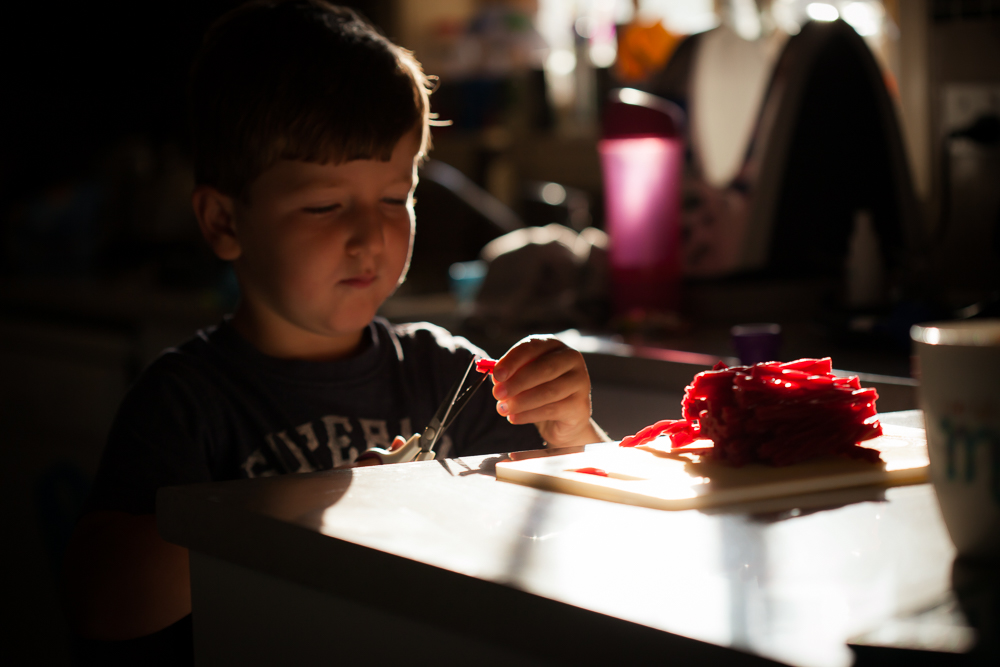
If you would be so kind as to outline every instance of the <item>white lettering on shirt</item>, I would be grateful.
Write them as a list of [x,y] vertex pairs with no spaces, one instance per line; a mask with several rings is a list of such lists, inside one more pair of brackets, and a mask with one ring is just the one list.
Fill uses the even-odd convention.
[[384,420],[364,419],[359,419],[360,424],[366,441],[366,448],[379,447],[386,449],[390,447],[391,443],[386,422]]
[[282,456],[275,440],[275,436],[280,439],[287,449],[293,456],[298,464],[297,469],[288,472],[313,472],[315,469],[309,462],[299,447],[291,439],[285,431],[274,434],[273,436],[269,434],[266,438],[270,446],[281,459]]
[[[348,434],[354,431],[349,418],[335,415],[328,415],[321,418],[328,436],[327,445],[332,455],[333,467],[337,467],[345,463],[342,453],[351,443],[351,439]],[[357,452],[352,448],[347,457],[352,461],[356,458]],[[339,426],[343,433],[338,433]]]
[[315,452],[319,447],[319,443],[312,422],[311,422],[300,425],[295,430],[306,439],[306,447],[311,452]]
[[[374,447],[389,448],[392,440],[386,420],[374,419],[355,419],[338,415],[326,415],[317,420],[303,424],[294,429],[308,452],[317,452],[321,447],[316,425],[321,421],[328,436],[323,444],[331,453],[331,467],[335,468],[355,462],[360,452],[358,446],[352,443],[352,435],[364,437],[365,449]],[[272,476],[286,472],[311,472],[327,467],[324,461],[316,461],[314,456],[308,457],[303,448],[292,439],[286,430],[264,436],[268,446],[273,451],[277,461],[278,469],[270,465],[262,449],[255,450],[241,465],[248,478]],[[411,418],[405,417],[400,420],[400,435],[407,439],[413,435]],[[438,457],[443,458],[452,447],[451,439],[445,434],[437,447]]]
[[[277,473],[273,468],[267,467],[267,461],[261,449],[258,448],[252,453],[248,457],[241,467],[245,472],[248,478],[275,476]],[[265,466],[262,470],[256,471],[257,466]]]

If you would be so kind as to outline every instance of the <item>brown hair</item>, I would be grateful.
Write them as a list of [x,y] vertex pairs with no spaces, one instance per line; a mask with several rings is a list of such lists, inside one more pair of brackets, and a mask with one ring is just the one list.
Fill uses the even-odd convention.
[[415,127],[421,127],[421,156],[429,150],[429,81],[412,53],[393,44],[353,11],[318,0],[266,0],[249,3],[224,15],[209,29],[193,70],[189,95],[196,182],[244,199],[253,180],[280,159],[338,163],[356,159],[389,159],[398,139]]

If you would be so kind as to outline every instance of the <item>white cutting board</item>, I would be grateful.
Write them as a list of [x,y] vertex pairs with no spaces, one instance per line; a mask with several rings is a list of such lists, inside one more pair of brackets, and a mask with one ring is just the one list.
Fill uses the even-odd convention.
[[[866,485],[891,486],[927,482],[928,457],[924,429],[883,425],[884,435],[863,444],[881,452],[882,463],[840,459],[821,460],[780,467],[754,464],[736,468],[702,460],[696,453],[671,452],[668,438],[661,438],[645,446],[624,449],[615,443],[602,446],[588,446],[587,451],[498,463],[496,469],[498,479],[543,489],[657,509],[680,510],[700,508]],[[571,471],[587,467],[599,468],[608,473],[609,478]]]

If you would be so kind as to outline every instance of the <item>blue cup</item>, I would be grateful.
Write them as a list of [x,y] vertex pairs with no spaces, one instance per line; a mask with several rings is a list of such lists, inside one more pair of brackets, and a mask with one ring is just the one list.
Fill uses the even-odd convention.
[[486,262],[481,260],[461,262],[452,263],[449,269],[449,288],[451,293],[460,304],[471,303],[475,298],[485,278],[488,266]]

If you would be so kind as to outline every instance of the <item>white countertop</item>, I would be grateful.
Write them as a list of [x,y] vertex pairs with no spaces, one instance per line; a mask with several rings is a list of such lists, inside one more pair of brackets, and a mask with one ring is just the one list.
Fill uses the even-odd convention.
[[[164,489],[159,496],[158,520],[165,539],[212,556],[320,590],[400,612],[428,616],[453,629],[475,633],[477,627],[457,603],[492,607],[475,613],[478,622],[501,624],[511,615],[511,645],[531,651],[532,614],[565,615],[571,625],[583,609],[596,627],[608,627],[604,643],[612,646],[624,628],[661,631],[658,635],[695,639],[689,647],[726,647],[750,664],[756,662],[748,653],[794,665],[845,667],[853,662],[847,639],[876,627],[887,619],[931,606],[948,594],[954,553],[929,484],[886,489],[870,487],[713,511],[664,512],[548,492],[496,481],[492,468],[501,457],[472,457]],[[920,425],[919,412],[882,415],[887,424]],[[379,577],[351,576],[378,567]],[[558,619],[547,630],[558,641]]]

